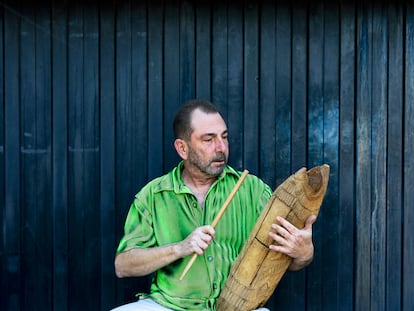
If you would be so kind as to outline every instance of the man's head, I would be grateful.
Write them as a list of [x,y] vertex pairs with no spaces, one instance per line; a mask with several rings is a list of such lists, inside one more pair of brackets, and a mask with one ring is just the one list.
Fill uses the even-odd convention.
[[218,109],[210,102],[206,100],[195,99],[189,101],[183,105],[177,113],[174,119],[173,125],[174,137],[175,139],[179,138],[185,140],[189,140],[191,136],[193,129],[191,124],[191,120],[192,114],[197,109],[207,114],[219,114]]
[[215,106],[208,101],[204,100],[191,100],[181,107],[176,116],[173,124],[175,140],[174,145],[178,153],[183,160],[185,168],[193,173],[200,174],[206,176],[219,176],[227,163],[229,151],[227,138],[228,134],[227,127],[223,119]]

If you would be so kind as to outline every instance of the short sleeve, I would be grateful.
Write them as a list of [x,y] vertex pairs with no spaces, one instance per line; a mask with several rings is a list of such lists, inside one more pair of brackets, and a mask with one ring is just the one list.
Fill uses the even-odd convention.
[[264,184],[264,186],[263,190],[261,194],[258,198],[259,198],[258,205],[257,203],[258,213],[260,214],[266,206],[270,199],[272,195],[272,191],[270,187],[266,184]]
[[121,240],[117,249],[117,254],[123,252],[127,251],[134,248],[143,248],[155,246],[156,243],[152,223],[152,217],[150,209],[141,201],[138,195],[134,200],[130,207],[125,223],[124,230],[124,235]]

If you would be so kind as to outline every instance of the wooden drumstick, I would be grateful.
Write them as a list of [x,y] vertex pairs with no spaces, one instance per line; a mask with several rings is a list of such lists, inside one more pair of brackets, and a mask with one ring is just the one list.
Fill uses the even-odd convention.
[[[235,195],[237,191],[248,174],[249,172],[248,170],[244,170],[241,176],[230,194],[227,198],[217,215],[213,221],[211,225],[214,228],[217,224],[232,200]],[[184,277],[196,259],[198,254],[194,253],[192,257],[186,266],[179,279],[181,281]]]

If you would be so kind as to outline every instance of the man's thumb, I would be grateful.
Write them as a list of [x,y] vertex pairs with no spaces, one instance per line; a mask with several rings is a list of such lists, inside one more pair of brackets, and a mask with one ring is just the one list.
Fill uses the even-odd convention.
[[308,230],[312,229],[312,226],[315,221],[316,221],[317,217],[315,215],[311,215],[306,219],[305,228],[303,228]]

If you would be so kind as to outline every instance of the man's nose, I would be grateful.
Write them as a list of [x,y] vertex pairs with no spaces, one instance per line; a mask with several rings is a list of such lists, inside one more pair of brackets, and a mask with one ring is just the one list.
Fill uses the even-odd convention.
[[220,151],[221,152],[225,150],[226,150],[227,146],[225,140],[221,138],[217,138],[216,141],[216,151]]

